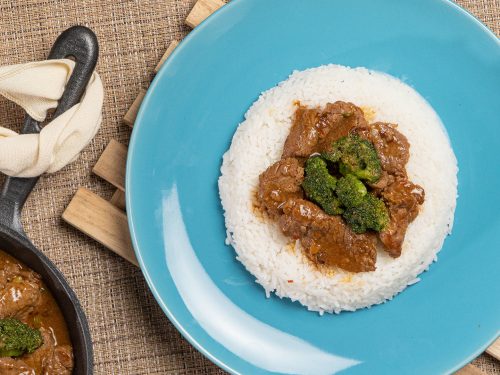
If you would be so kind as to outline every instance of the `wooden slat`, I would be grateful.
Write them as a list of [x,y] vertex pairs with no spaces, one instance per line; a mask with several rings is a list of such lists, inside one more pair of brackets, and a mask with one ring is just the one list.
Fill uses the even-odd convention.
[[225,5],[225,2],[221,0],[198,0],[189,14],[186,19],[185,22],[189,27],[194,28],[202,22],[209,16],[224,5]]
[[64,212],[62,216],[65,221],[113,251],[133,264],[138,265],[131,243],[127,220],[125,213],[110,203],[85,188],[80,188],[77,192]]
[[93,172],[94,173],[112,184],[120,190],[124,191],[126,165],[127,151],[127,147],[123,145],[115,140],[111,140],[94,167]]
[[131,127],[133,127],[134,124],[141,104],[147,91],[141,88],[136,98],[124,117],[123,120],[124,123]]
[[179,43],[179,41],[175,40],[173,40],[170,44],[166,51],[158,63],[154,70],[155,72],[156,73],[157,73],[163,64],[175,49]]
[[122,190],[118,189],[114,192],[114,193],[109,202],[123,211],[127,210],[126,209],[125,194]]
[[497,339],[486,351],[487,353],[495,358],[500,361],[500,339]]
[[454,374],[457,375],[485,375],[487,374],[478,368],[470,364],[468,364]]

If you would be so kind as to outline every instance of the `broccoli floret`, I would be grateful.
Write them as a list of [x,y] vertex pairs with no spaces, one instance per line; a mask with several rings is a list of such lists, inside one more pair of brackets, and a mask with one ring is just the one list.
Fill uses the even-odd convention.
[[369,141],[355,134],[343,137],[334,142],[330,151],[321,155],[327,160],[334,162],[339,162],[339,172],[345,176],[351,174],[360,179],[373,183],[378,181],[382,173],[380,160],[373,144]]
[[343,213],[344,211],[338,198],[334,197],[331,198],[331,199],[325,202],[321,206],[324,211],[329,215],[339,215]]
[[361,204],[355,207],[350,207],[345,210],[343,214],[343,217],[355,233],[363,233],[370,229],[380,232],[389,224],[389,217],[387,209],[383,201],[374,196],[372,193],[367,193],[363,198]]
[[337,141],[335,142],[334,142],[331,150],[327,152],[321,153],[321,156],[323,159],[333,163],[338,163],[341,158],[342,155],[340,149],[334,146],[339,142]]
[[355,207],[361,204],[363,200],[363,197],[367,194],[367,190],[363,183],[359,179],[354,176],[349,174],[349,175],[340,178],[337,183],[336,189],[336,193],[341,203],[346,207]]
[[39,330],[32,328],[18,320],[13,318],[7,318],[5,319],[0,319],[0,357],[15,357],[20,356],[26,353],[31,353],[43,344],[42,336]]
[[308,198],[319,205],[328,215],[337,215],[342,213],[343,211],[340,207],[340,202],[334,193],[337,181],[337,179],[328,172],[327,163],[318,156],[313,156],[307,160],[305,168],[305,177],[302,186]]

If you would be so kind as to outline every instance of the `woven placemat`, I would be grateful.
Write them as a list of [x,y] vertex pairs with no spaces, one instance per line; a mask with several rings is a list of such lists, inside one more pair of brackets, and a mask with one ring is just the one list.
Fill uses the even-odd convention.
[[[54,175],[42,177],[25,208],[23,221],[28,234],[35,244],[47,254],[63,272],[78,295],[89,320],[94,342],[96,374],[210,374],[223,373],[188,344],[163,314],[148,289],[140,271],[84,235],[62,222],[61,215],[78,187],[84,186],[106,198],[110,197],[114,189],[91,173],[91,169],[111,138],[127,144],[130,134],[129,128],[120,122],[141,87],[147,87],[152,77],[153,69],[172,39],[180,40],[191,30],[184,25],[184,21],[195,0],[152,0],[130,1],[84,0],[0,0],[0,64],[11,64],[44,59],[57,35],[68,26],[83,24],[93,29],[98,36],[101,48],[98,69],[104,82],[106,93],[102,127],[95,139],[77,161]],[[490,27],[496,34],[500,36],[500,0],[460,0],[458,2]],[[19,130],[23,117],[22,110],[0,98],[0,125]],[[500,365],[490,356],[484,354],[473,362],[488,374],[500,374]]]

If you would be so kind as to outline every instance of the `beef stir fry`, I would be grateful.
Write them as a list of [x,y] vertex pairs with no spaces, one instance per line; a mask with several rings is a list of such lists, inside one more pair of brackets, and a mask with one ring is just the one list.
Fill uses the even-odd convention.
[[409,180],[406,171],[410,146],[406,137],[397,130],[397,125],[379,122],[370,124],[366,121],[363,111],[352,103],[338,102],[328,104],[323,108],[309,108],[299,105],[289,134],[285,142],[282,157],[259,176],[259,183],[256,199],[258,205],[270,218],[278,223],[284,234],[300,242],[306,254],[314,263],[339,267],[352,272],[375,271],[377,240],[392,258],[400,257],[407,227],[417,216],[425,197],[424,189]]
[[66,324],[58,305],[42,281],[39,275],[5,253],[0,251],[0,375],[70,375],[73,368],[73,357],[71,344]]

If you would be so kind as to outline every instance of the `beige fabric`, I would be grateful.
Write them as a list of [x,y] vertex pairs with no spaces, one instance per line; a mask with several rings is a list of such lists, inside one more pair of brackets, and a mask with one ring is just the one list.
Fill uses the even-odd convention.
[[[19,134],[7,127],[0,127],[0,172],[11,176],[24,177],[31,177],[38,176],[46,172],[51,173],[56,172],[77,158],[83,148],[87,146],[98,131],[102,118],[101,113],[103,102],[103,86],[99,75],[94,72],[80,102],[49,123],[45,125],[39,134]],[[40,122],[44,121],[49,110],[57,107],[58,102],[73,71],[75,63],[67,58],[59,60],[50,60],[0,67],[0,94],[22,107],[32,118]]]
[[[139,270],[133,267],[87,237],[62,222],[61,214],[78,187],[84,186],[106,198],[110,197],[114,190],[111,186],[91,174],[91,169],[111,138],[127,144],[131,131],[121,120],[141,87],[147,87],[153,75],[154,67],[172,40],[184,38],[189,29],[182,24],[195,0],[149,0],[131,1],[81,0],[0,0],[0,66],[45,59],[51,45],[60,31],[75,24],[90,26],[98,35],[101,49],[98,67],[106,92],[102,126],[93,141],[82,153],[80,158],[57,173],[42,177],[25,208],[23,221],[27,232],[37,246],[42,250],[60,267],[79,297],[90,321],[94,342],[97,375],[202,374],[219,374],[223,373],[188,344],[163,314],[152,297]],[[460,0],[460,4],[477,16],[500,36],[500,0]],[[22,122],[22,111],[10,102],[0,100],[0,126],[19,129]],[[500,374],[500,364],[485,353],[473,362],[488,374]],[[447,349],[442,347],[442,354],[446,355]]]

